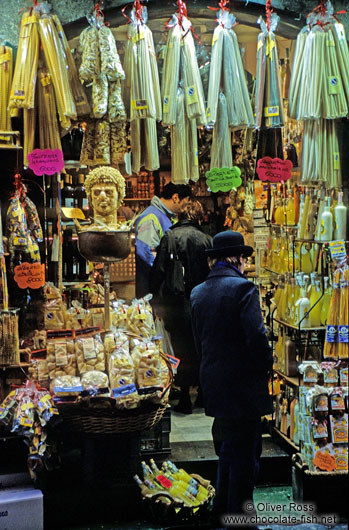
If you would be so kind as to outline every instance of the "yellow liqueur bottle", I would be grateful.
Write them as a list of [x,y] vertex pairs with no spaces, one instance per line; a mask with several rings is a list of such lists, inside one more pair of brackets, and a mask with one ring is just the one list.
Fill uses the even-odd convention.
[[322,294],[319,280],[315,280],[315,285],[312,285],[312,289],[311,289],[309,298],[311,310],[310,313],[310,327],[321,327],[321,298]]
[[295,205],[294,198],[290,192],[288,195],[286,207],[286,221],[287,225],[292,226],[296,225],[295,224]]

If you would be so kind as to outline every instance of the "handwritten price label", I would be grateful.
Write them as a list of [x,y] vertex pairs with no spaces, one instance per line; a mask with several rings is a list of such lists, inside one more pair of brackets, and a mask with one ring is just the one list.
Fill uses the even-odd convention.
[[277,182],[285,181],[291,178],[291,172],[293,165],[291,161],[287,160],[282,160],[278,158],[264,157],[257,161],[257,167],[256,171],[260,180],[262,181]]
[[18,286],[22,289],[30,288],[33,289],[37,289],[45,285],[45,268],[44,264],[36,263],[30,263],[24,262],[14,268],[15,275],[14,279]]
[[238,188],[242,183],[241,175],[241,171],[239,167],[235,166],[230,168],[226,167],[224,168],[213,168],[206,172],[207,185],[212,192],[216,192],[220,191],[227,192],[234,188]]
[[317,451],[316,453],[313,461],[315,466],[319,469],[327,471],[332,471],[336,469],[336,462],[335,458],[331,455],[330,454],[321,452],[322,451]]
[[47,149],[44,150],[36,149],[28,154],[29,168],[32,169],[35,174],[39,176],[44,174],[51,175],[58,173],[64,168],[63,152],[58,149],[53,150]]

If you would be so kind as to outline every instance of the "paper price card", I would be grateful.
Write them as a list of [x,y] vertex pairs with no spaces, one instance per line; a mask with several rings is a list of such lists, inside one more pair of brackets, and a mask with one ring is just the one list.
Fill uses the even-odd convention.
[[256,169],[258,176],[261,181],[277,182],[281,182],[290,179],[292,175],[291,171],[293,166],[292,162],[288,160],[282,160],[278,158],[264,157],[257,161],[257,169]]
[[213,168],[206,172],[207,184],[208,188],[213,192],[221,191],[226,192],[239,187],[242,183],[241,174],[241,170],[236,166],[229,168],[228,167],[222,168]]
[[45,265],[40,263],[29,263],[25,262],[16,266],[14,269],[15,274],[14,279],[17,284],[19,288],[24,289],[29,288],[33,289],[37,289],[45,285]]
[[63,152],[58,149],[53,150],[47,149],[43,150],[39,149],[35,149],[35,150],[28,154],[29,168],[32,169],[35,174],[39,176],[44,174],[51,175],[58,173],[64,168]]
[[326,471],[334,471],[336,468],[336,462],[335,458],[331,455],[327,453],[324,453],[320,451],[317,451],[316,453],[313,461],[315,466],[319,469]]
[[333,260],[340,261],[346,257],[346,253],[345,244],[344,240],[341,240],[337,241],[331,241],[329,244],[330,253]]

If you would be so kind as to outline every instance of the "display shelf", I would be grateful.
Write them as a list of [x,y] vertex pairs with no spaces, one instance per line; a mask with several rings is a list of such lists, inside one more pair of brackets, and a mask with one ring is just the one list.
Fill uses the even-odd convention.
[[31,363],[25,362],[23,363],[16,364],[10,365],[6,365],[0,364],[0,369],[4,371],[5,370],[9,369],[13,369],[27,367],[31,366]]
[[273,431],[285,441],[296,451],[299,451],[300,449],[298,445],[297,445],[289,438],[277,428],[278,427],[273,426]]
[[81,165],[79,160],[65,160],[64,163],[64,167],[65,169],[72,168],[85,169],[88,167],[85,165]]
[[127,201],[151,201],[152,197],[146,197],[142,198],[125,198],[122,200]]
[[326,330],[326,327],[322,326],[323,327],[316,327],[300,328],[300,327],[286,322],[276,317],[273,317],[273,320],[278,323],[286,327],[288,327],[302,332],[313,331],[321,331]]
[[0,144],[0,149],[5,150],[9,150],[7,149],[14,150],[23,150],[23,147],[21,146],[14,145],[10,145]]
[[298,377],[292,376],[288,376],[276,369],[273,369],[273,372],[277,374],[281,377],[287,382],[294,386],[298,387],[299,385],[299,381]]

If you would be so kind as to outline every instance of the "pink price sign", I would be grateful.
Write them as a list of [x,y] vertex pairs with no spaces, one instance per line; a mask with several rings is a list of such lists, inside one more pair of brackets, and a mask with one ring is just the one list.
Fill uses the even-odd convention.
[[64,168],[63,152],[58,149],[53,150],[47,149],[43,150],[37,149],[28,154],[29,168],[32,169],[35,175],[45,175],[43,174],[52,175],[58,173]]
[[257,167],[256,171],[260,180],[263,181],[276,182],[280,182],[285,181],[291,178],[291,172],[293,165],[291,161],[287,160],[282,160],[278,158],[264,157],[257,161]]

